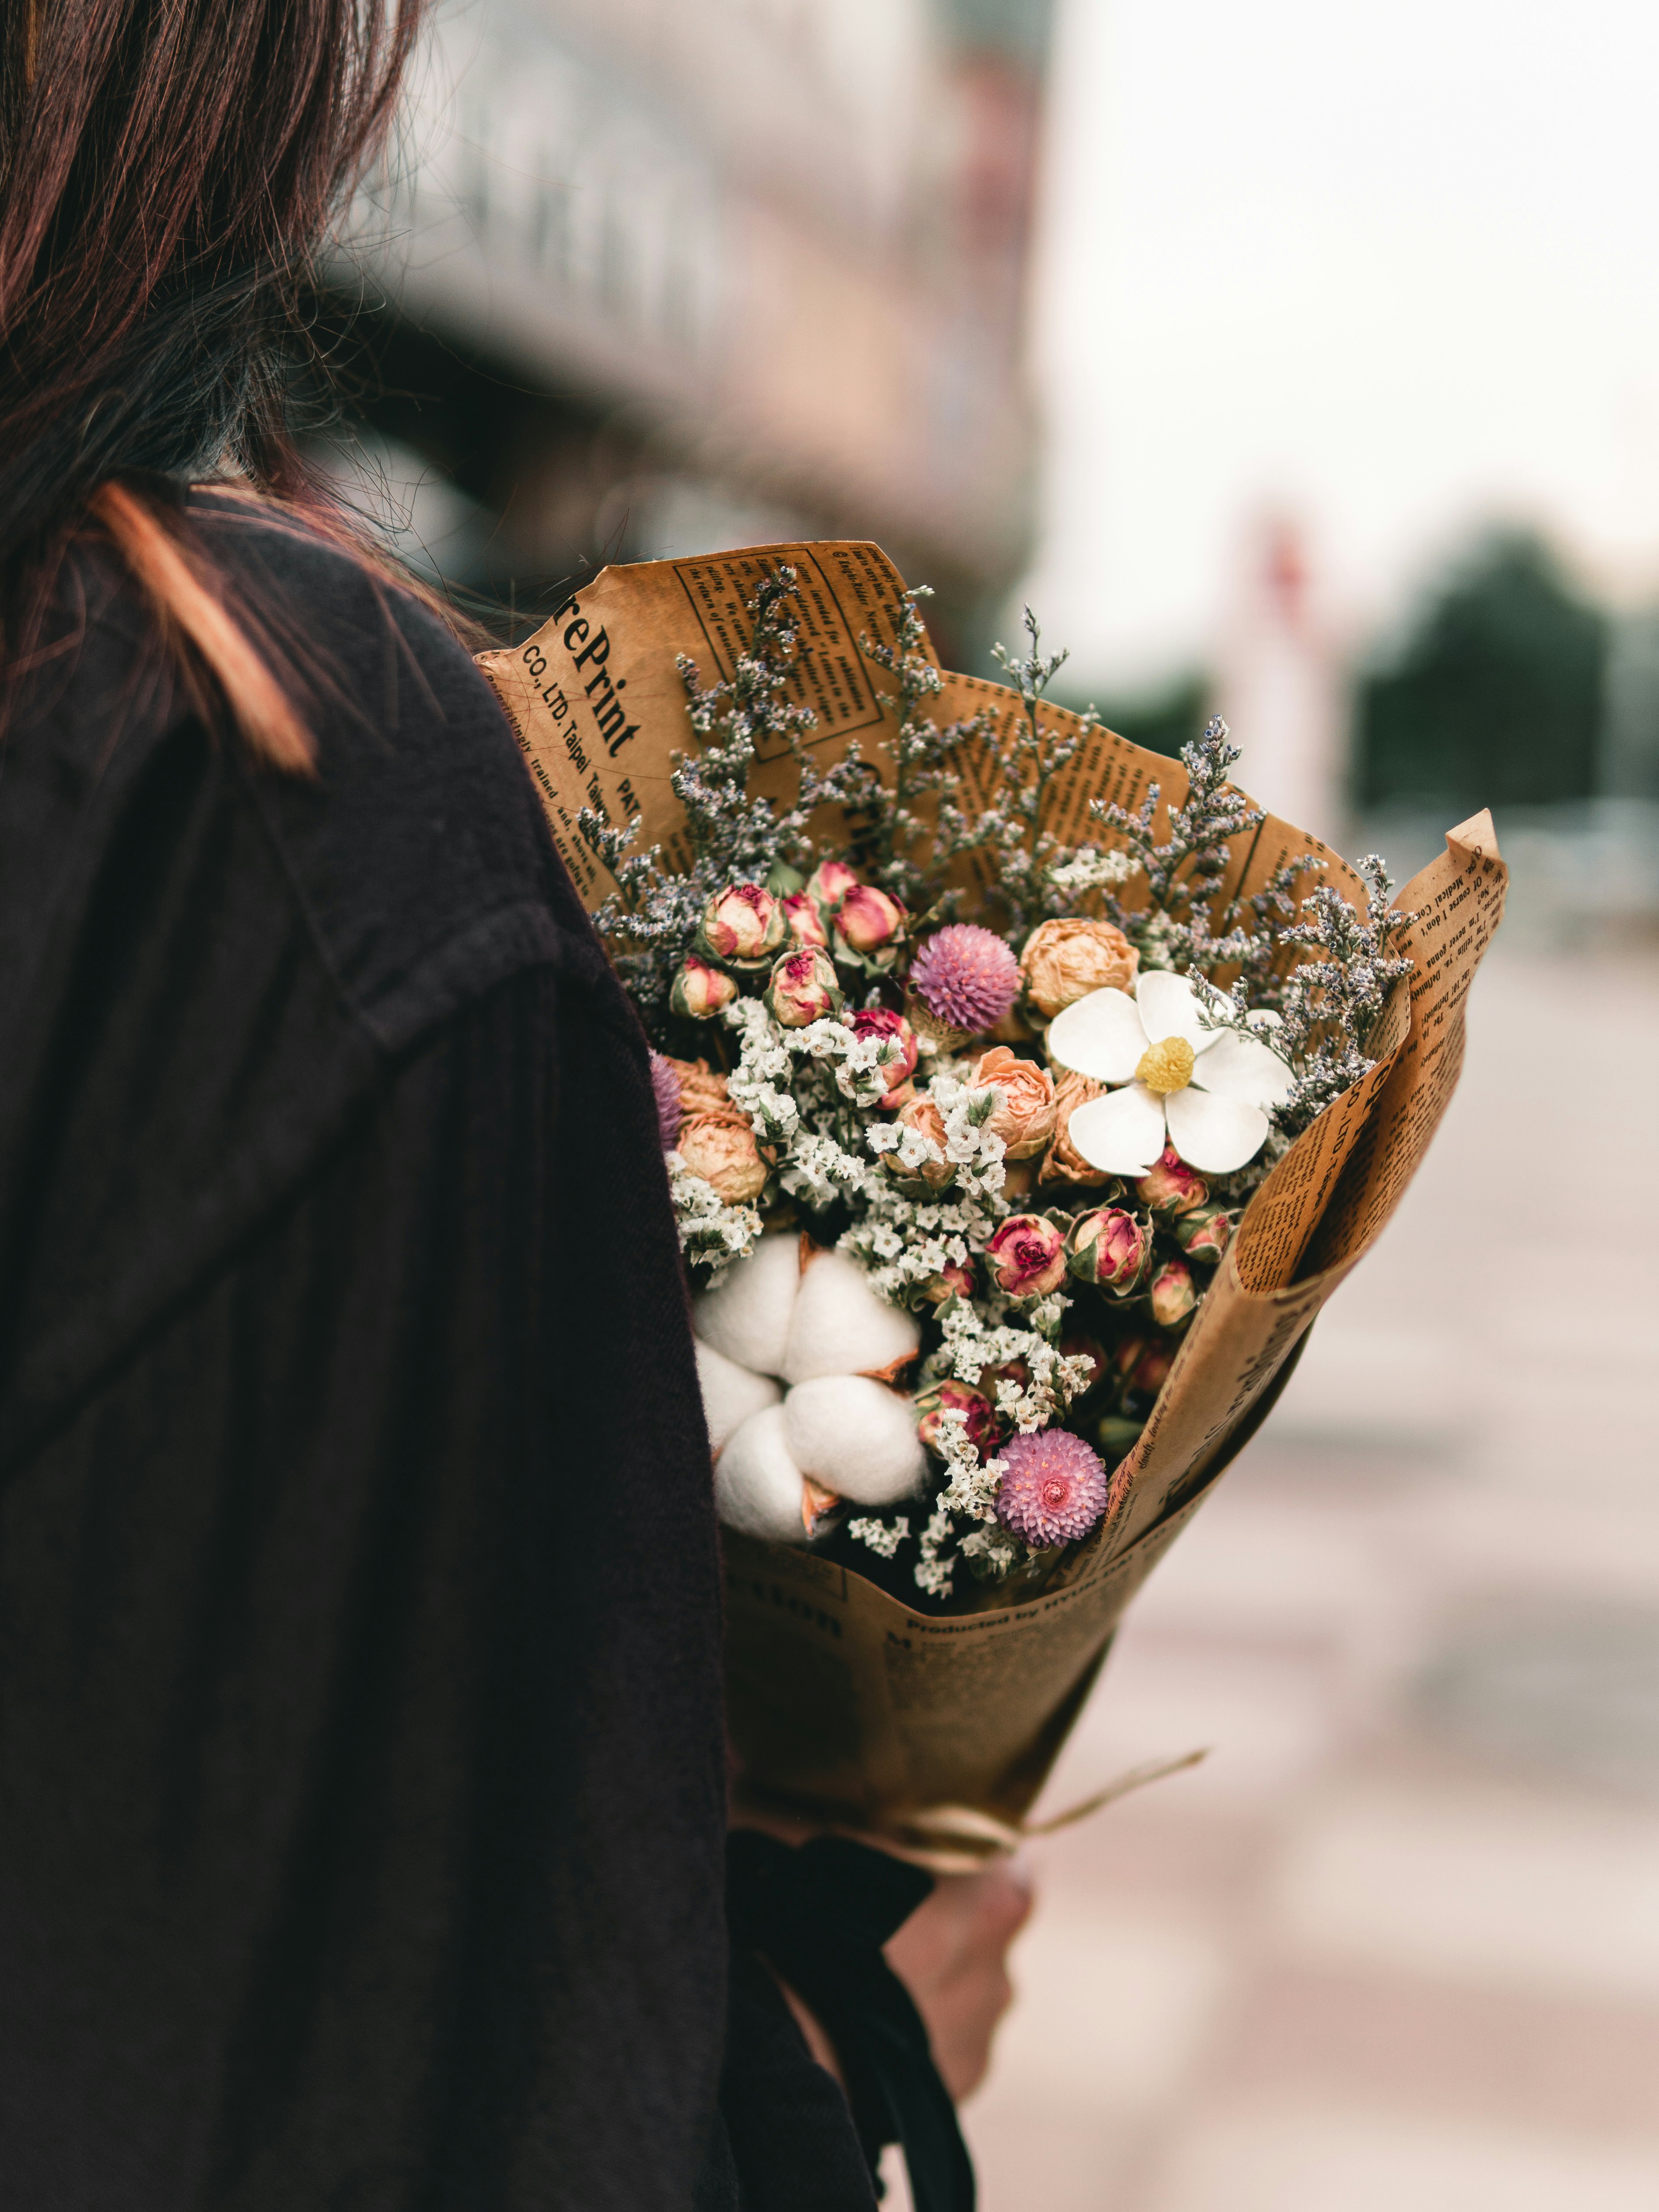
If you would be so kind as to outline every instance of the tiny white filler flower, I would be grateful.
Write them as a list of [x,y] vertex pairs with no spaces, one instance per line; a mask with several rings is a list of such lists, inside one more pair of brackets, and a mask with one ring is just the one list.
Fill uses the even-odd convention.
[[[1181,1158],[1202,1173],[1229,1174],[1253,1158],[1270,1133],[1267,1110],[1288,1099],[1294,1081],[1291,1069],[1268,1046],[1231,1030],[1204,1028],[1193,983],[1166,970],[1141,972],[1133,996],[1113,988],[1093,991],[1060,1012],[1047,1032],[1049,1057],[1080,1074],[1118,1088],[1073,1110],[1068,1127],[1068,1140],[1094,1167],[1129,1178],[1146,1173],[1169,1141]],[[1275,1018],[1266,1014],[1251,1018],[1258,1026],[1270,1027]]]

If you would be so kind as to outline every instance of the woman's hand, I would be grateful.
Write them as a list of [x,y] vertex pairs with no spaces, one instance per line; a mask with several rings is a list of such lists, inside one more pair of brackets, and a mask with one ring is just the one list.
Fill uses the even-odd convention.
[[927,2026],[936,2065],[952,2098],[960,2101],[978,2086],[988,2071],[993,2033],[1014,1995],[1006,1965],[1008,1950],[1032,1909],[1030,1881],[1018,1862],[999,1861],[981,1873],[936,1876],[936,1888],[884,1948],[887,1961],[908,1990]]

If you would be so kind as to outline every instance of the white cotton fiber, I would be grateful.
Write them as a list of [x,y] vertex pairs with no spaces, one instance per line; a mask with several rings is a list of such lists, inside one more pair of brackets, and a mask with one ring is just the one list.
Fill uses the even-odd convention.
[[800,1281],[798,1237],[792,1233],[763,1237],[750,1256],[733,1264],[720,1285],[693,1300],[693,1320],[696,1334],[729,1360],[757,1374],[781,1374],[785,1347]]
[[729,1359],[708,1345],[699,1340],[695,1346],[701,1392],[713,1453],[718,1455],[734,1430],[751,1414],[780,1402],[782,1393],[771,1376],[758,1375]]
[[[807,1381],[789,1390],[781,1410],[781,1428],[793,1464],[826,1487],[864,1506],[884,1506],[920,1492],[927,1470],[927,1457],[917,1437],[915,1406],[876,1381],[844,1373]],[[768,1423],[780,1418],[769,1412],[756,1418]]]
[[878,1298],[855,1261],[832,1250],[813,1260],[801,1280],[781,1366],[776,1370],[792,1384],[833,1376],[854,1376],[864,1370],[878,1370],[915,1352],[920,1344],[920,1328],[912,1315]]
[[756,1537],[805,1546],[808,1537],[804,1520],[802,1476],[785,1442],[782,1407],[772,1407],[754,1413],[732,1433],[714,1469],[718,1516],[726,1525]]

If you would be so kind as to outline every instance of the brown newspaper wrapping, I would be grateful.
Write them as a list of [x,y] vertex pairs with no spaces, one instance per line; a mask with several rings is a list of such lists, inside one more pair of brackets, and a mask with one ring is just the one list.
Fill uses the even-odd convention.
[[[1126,1605],[1271,1407],[1319,1309],[1374,1243],[1422,1158],[1458,1079],[1469,983],[1501,914],[1506,876],[1485,812],[1447,833],[1446,849],[1400,896],[1419,916],[1402,941],[1418,966],[1384,1014],[1375,1068],[1305,1132],[1261,1187],[1194,1320],[1143,1435],[1115,1477],[1106,1518],[1032,1599],[1011,1605],[981,1595],[953,1618],[915,1613],[854,1572],[809,1553],[726,1534],[728,1719],[746,1790],[762,1798],[915,1847],[985,1850],[1015,1838],[1094,1680]],[[675,752],[690,746],[676,654],[696,660],[704,683],[730,673],[746,628],[744,604],[764,574],[784,560],[799,570],[801,642],[793,696],[813,708],[826,759],[858,738],[868,758],[880,733],[882,674],[858,652],[860,633],[885,641],[902,579],[874,545],[817,542],[603,570],[524,646],[482,656],[541,791],[560,852],[590,909],[612,886],[574,828],[582,805],[640,823],[639,843],[683,854],[684,823],[668,780]],[[1049,824],[1068,842],[1086,839],[1090,799],[1136,805],[1155,781],[1164,810],[1185,797],[1184,769],[1100,730],[1067,774]],[[1315,839],[1271,817],[1239,846],[1220,903],[1257,887],[1289,856],[1313,852],[1350,899],[1364,898],[1353,872]],[[948,676],[938,719],[1017,711],[1013,695],[977,679]],[[790,787],[787,757],[757,767],[751,788]]]

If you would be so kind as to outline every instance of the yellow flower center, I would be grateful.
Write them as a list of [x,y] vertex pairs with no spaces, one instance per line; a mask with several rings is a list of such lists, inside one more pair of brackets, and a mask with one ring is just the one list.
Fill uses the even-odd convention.
[[1142,1057],[1136,1069],[1136,1079],[1158,1096],[1163,1096],[1176,1092],[1189,1085],[1194,1065],[1194,1048],[1182,1037],[1170,1036],[1150,1047]]

